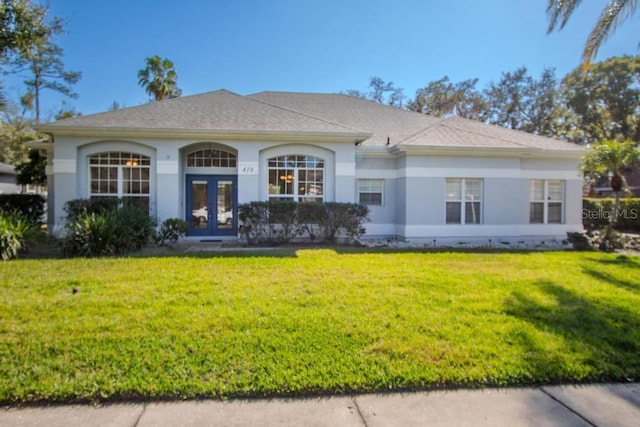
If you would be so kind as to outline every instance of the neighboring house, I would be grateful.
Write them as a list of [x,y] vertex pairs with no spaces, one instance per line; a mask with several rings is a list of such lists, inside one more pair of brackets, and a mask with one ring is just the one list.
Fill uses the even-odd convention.
[[396,236],[418,242],[444,242],[565,238],[567,232],[581,230],[582,182],[578,164],[584,149],[569,143],[460,118],[440,119],[338,94],[265,92],[244,96],[221,90],[204,94],[182,97],[100,114],[77,117],[38,126],[38,130],[51,135],[49,178],[54,193],[49,195],[51,230],[63,226],[64,203],[74,198],[122,197],[139,204],[160,220],[178,216],[190,222],[189,235],[220,238],[238,238],[237,205],[242,202],[284,198],[304,202],[359,202],[369,204],[371,221],[366,224],[367,236]]
[[7,194],[20,193],[22,187],[16,184],[16,179],[17,173],[15,170],[14,166],[4,163],[0,163],[0,194]]

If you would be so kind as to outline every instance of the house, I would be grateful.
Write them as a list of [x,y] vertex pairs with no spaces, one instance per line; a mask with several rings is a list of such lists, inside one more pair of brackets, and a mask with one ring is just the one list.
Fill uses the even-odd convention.
[[39,126],[37,130],[49,134],[53,143],[49,144],[50,228],[58,231],[63,225],[64,203],[74,198],[125,198],[149,210],[159,221],[176,216],[190,222],[189,236],[238,238],[237,204],[266,199],[289,199],[302,202],[365,202],[372,210],[366,236],[396,236],[417,242],[486,241],[493,238],[508,241],[565,238],[567,232],[582,230],[581,214],[582,180],[578,165],[584,149],[573,144],[456,117],[443,119],[407,111],[340,94],[263,92],[243,97],[223,89],[109,112],[72,118]]
[[20,193],[22,187],[16,184],[16,177],[18,173],[15,170],[14,166],[4,163],[0,163],[0,194],[9,194]]

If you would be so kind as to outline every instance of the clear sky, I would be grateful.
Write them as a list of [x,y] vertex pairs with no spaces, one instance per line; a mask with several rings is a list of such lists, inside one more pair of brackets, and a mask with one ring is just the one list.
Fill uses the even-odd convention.
[[[447,75],[454,81],[478,77],[482,88],[486,82],[499,79],[501,73],[525,65],[534,76],[539,76],[544,67],[554,67],[559,78],[578,66],[585,39],[607,0],[590,0],[583,2],[564,30],[547,35],[546,0],[326,0],[320,1],[299,0],[49,0],[53,14],[65,18],[67,33],[56,40],[65,51],[64,60],[69,70],[82,71],[83,77],[74,88],[80,97],[66,102],[84,115],[106,110],[114,100],[127,107],[147,102],[147,95],[137,83],[137,71],[144,67],[144,58],[156,54],[174,61],[178,75],[178,85],[186,95],[224,88],[240,94],[248,94],[265,90],[281,91],[336,92],[348,89],[366,90],[370,76],[378,76],[403,88],[408,97],[431,81]],[[640,34],[637,30],[640,16],[636,15],[626,22],[599,52],[598,60],[626,54],[637,55]],[[44,117],[60,106],[62,98],[45,91],[42,96]],[[8,96],[15,97],[21,87],[13,82],[5,89]]]

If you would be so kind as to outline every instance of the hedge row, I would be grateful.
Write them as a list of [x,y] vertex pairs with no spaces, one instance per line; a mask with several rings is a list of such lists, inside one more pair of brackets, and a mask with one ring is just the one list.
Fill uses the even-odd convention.
[[614,198],[584,198],[583,203],[582,218],[584,227],[588,229],[593,229],[602,228],[607,226],[612,215],[616,215],[616,229],[624,231],[633,231],[640,232],[640,198],[620,198],[620,206],[617,212],[612,212],[612,208],[615,202]]
[[44,214],[44,210],[45,200],[42,196],[34,194],[0,194],[0,214],[5,215],[10,215],[17,214],[24,218],[32,223],[40,223]]
[[247,240],[247,244],[265,244],[270,245],[285,244],[298,237],[305,237],[313,241],[319,240],[326,243],[335,243],[340,237],[351,241],[365,233],[364,222],[368,220],[369,210],[367,206],[358,204],[329,202],[325,203],[298,203],[286,200],[252,202],[240,205],[238,216],[242,224],[240,232]]

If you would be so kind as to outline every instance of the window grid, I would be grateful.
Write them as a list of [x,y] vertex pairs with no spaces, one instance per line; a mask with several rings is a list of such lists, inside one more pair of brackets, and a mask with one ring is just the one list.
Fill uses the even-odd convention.
[[564,182],[561,180],[530,180],[530,223],[535,224],[559,224],[563,223]]
[[360,179],[358,182],[358,187],[359,203],[361,204],[377,206],[383,206],[384,180],[378,179]]
[[90,189],[89,194],[90,199],[101,198],[121,198],[148,210],[149,206],[150,182],[150,157],[133,153],[107,152],[89,156]]
[[229,167],[233,168],[237,167],[237,156],[233,153],[225,150],[217,149],[212,149],[208,150],[200,150],[190,153],[187,157],[187,167],[220,167],[225,168]]
[[446,178],[446,207],[445,220],[446,224],[482,224],[482,179]]
[[324,197],[324,160],[312,156],[296,155],[287,155],[268,159],[268,193],[270,199],[289,199],[302,202],[322,202]]

